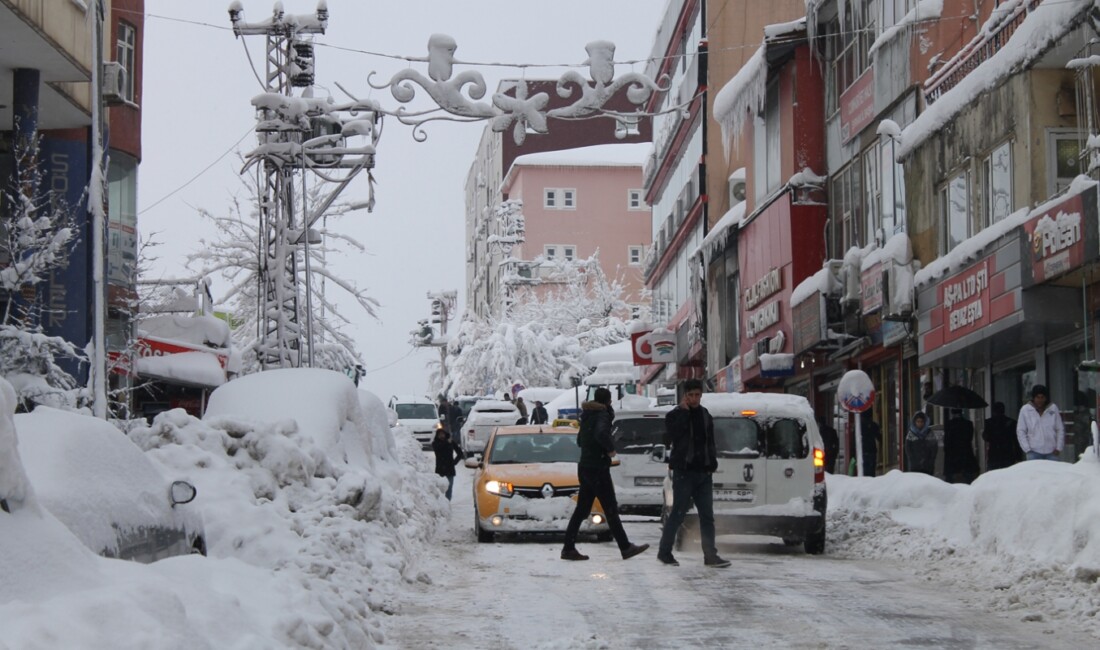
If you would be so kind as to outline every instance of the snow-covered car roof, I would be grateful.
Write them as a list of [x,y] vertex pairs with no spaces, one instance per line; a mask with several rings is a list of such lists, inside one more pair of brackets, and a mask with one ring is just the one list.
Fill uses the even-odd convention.
[[435,404],[435,402],[426,396],[420,395],[395,395],[391,397],[390,403],[403,403],[426,404]]
[[615,412],[615,420],[627,418],[657,415],[663,416],[674,407],[671,405],[665,405],[663,406],[651,406],[643,408],[629,408],[617,409]]
[[715,417],[729,417],[737,415],[746,410],[755,411],[759,417],[800,417],[810,422],[814,422],[814,412],[808,401],[803,397],[795,395],[774,393],[707,393],[702,396],[701,404]]
[[181,530],[192,536],[202,533],[202,519],[197,510],[187,504],[172,508],[169,493],[170,482],[146,454],[122,432],[107,422],[90,416],[40,406],[31,413],[14,415],[14,419],[19,438],[19,450],[29,479],[41,504],[63,523],[89,548],[98,553],[117,556],[130,533],[142,527]]
[[513,411],[518,412],[518,410],[512,402],[503,400],[494,400],[486,399],[475,402],[471,409],[471,414],[475,412],[508,411]]

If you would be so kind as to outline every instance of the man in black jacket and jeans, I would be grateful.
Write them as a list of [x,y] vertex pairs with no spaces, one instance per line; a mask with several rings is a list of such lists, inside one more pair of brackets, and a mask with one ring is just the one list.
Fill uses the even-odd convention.
[[679,562],[673,557],[672,550],[676,535],[693,501],[697,510],[705,565],[712,567],[728,567],[731,563],[717,555],[713,509],[712,477],[718,466],[712,416],[700,403],[703,390],[702,381],[690,378],[682,384],[682,399],[678,406],[666,414],[664,443],[669,451],[668,462],[672,475],[673,505],[664,525],[657,556],[659,561],[667,565],[678,566]]
[[589,560],[588,556],[582,554],[576,549],[575,544],[581,523],[589,516],[595,498],[599,500],[612,533],[619,547],[623,560],[628,559],[643,552],[649,548],[648,544],[638,545],[630,543],[619,517],[615,492],[610,473],[611,459],[616,454],[611,433],[613,417],[610,390],[601,387],[596,389],[593,401],[583,402],[577,444],[582,448],[578,466],[579,492],[576,506],[567,528],[561,559],[566,560]]

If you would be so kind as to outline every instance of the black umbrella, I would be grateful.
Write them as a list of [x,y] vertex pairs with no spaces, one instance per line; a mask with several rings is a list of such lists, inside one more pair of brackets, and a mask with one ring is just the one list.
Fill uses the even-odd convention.
[[953,409],[982,409],[987,407],[988,403],[983,397],[974,391],[961,385],[950,385],[938,391],[925,401],[930,404]]

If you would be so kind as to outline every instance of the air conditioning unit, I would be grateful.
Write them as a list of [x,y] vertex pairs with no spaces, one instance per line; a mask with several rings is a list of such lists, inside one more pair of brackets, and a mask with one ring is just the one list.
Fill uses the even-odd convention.
[[124,66],[118,62],[111,61],[103,64],[102,84],[101,82],[103,101],[109,105],[119,105],[127,102],[128,78],[128,73]]
[[746,176],[744,168],[739,168],[730,175],[728,179],[728,192],[729,204],[731,208],[746,199]]

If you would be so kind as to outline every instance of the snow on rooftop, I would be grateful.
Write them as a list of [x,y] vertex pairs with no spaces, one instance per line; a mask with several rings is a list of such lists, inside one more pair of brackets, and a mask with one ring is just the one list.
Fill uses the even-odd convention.
[[520,155],[513,162],[513,166],[572,166],[595,167],[643,166],[652,149],[652,143],[638,143],[606,144]]
[[728,158],[731,143],[736,147],[739,142],[742,128],[751,115],[762,110],[766,94],[767,70],[765,55],[765,45],[761,45],[734,76],[721,88],[714,100],[714,117],[718,122],[722,130],[723,145]]
[[194,345],[225,348],[230,346],[230,329],[228,323],[213,316],[200,316],[160,315],[142,319],[137,325],[139,333],[167,340],[185,342]]
[[[924,110],[903,131],[897,158],[904,158],[933,134],[937,132],[981,95],[1000,84],[1008,77],[1031,65],[1057,41],[1081,22],[1075,19],[1088,8],[1094,5],[1094,0],[1045,0],[1029,13],[1004,46],[970,72],[957,84]],[[977,38],[987,37],[1022,0],[1010,0],[994,10]]]
[[584,378],[584,384],[588,386],[621,384],[632,383],[638,379],[638,368],[630,361],[606,361],[599,364],[593,373]]
[[903,232],[894,235],[881,247],[875,247],[864,255],[860,267],[861,272],[869,269],[876,264],[886,260],[890,260],[903,265],[912,261],[913,257],[909,236]]
[[792,307],[799,305],[815,293],[819,292],[823,295],[838,293],[843,285],[827,260],[822,269],[807,278],[797,285],[792,292],[790,302]]
[[583,357],[583,363],[588,366],[597,366],[604,362],[633,362],[633,349],[631,340],[627,340],[587,351]]
[[1072,196],[1097,187],[1098,183],[1086,176],[1077,176],[1066,191],[1031,210],[1023,208],[1011,214],[960,243],[948,253],[939,257],[914,275],[915,287],[921,288],[928,284],[976,259],[988,245],[1025,223],[1032,218],[1047,211]]
[[764,28],[765,39],[770,40],[800,33],[806,29],[807,18],[804,16],[795,20],[783,23],[779,23],[767,25]]
[[192,351],[165,355],[149,356],[140,356],[135,359],[135,370],[140,376],[174,381],[186,384],[213,388],[226,383],[226,372],[215,354],[199,351]]
[[724,244],[725,237],[730,229],[740,227],[745,215],[746,202],[742,201],[730,208],[714,225],[700,243],[699,249],[704,253],[705,263],[709,264],[711,256]]

